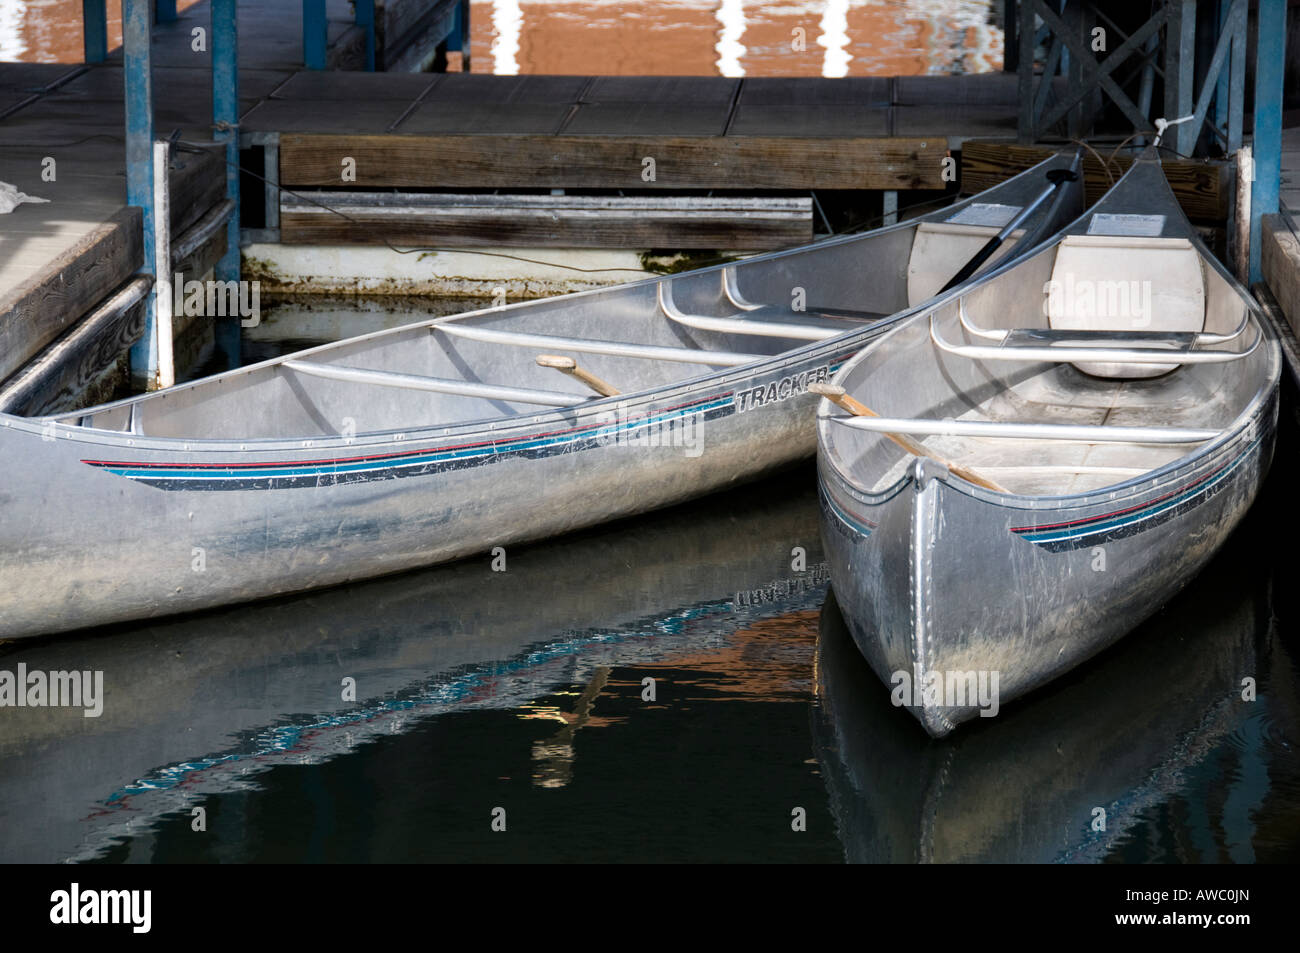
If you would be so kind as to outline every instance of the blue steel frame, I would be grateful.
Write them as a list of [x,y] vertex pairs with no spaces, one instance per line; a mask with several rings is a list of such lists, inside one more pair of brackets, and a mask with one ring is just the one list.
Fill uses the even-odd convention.
[[[124,95],[126,138],[127,204],[140,207],[143,213],[142,273],[152,274],[155,266],[154,209],[153,188],[155,171],[165,175],[168,170],[155,170],[153,166],[153,112],[151,62],[152,0],[123,0]],[[143,336],[131,347],[130,360],[133,373],[144,375],[150,388],[154,386],[158,369],[158,346],[155,297],[152,293],[145,299],[145,328]]]
[[303,46],[304,65],[307,69],[322,70],[326,68],[328,33],[326,10],[326,0],[302,0]]
[[1276,214],[1279,208],[1282,122],[1287,4],[1279,0],[1267,0],[1259,4],[1255,93],[1255,118],[1253,148],[1254,178],[1251,191],[1249,280],[1252,285],[1262,280],[1261,257],[1261,220],[1264,215]]
[[365,70],[370,71],[376,70],[376,39],[375,0],[354,0],[355,16],[355,23],[364,28],[366,34],[365,47]]
[[106,0],[82,0],[83,16],[83,37],[84,59],[85,63],[94,63],[103,62],[107,56],[107,33]]
[[227,223],[227,251],[216,265],[215,274],[218,281],[237,280],[240,276],[240,190],[238,48],[236,0],[211,0],[213,120],[214,140],[225,142],[226,197],[234,203],[234,209]]

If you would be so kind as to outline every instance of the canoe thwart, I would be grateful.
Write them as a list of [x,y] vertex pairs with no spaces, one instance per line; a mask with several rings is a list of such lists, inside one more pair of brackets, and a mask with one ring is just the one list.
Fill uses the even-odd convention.
[[[786,321],[755,320],[745,317],[720,317],[686,314],[677,308],[673,300],[669,280],[658,283],[658,301],[661,311],[669,320],[690,328],[721,333],[786,338],[814,341],[825,340],[842,334],[858,325],[847,322],[838,322],[833,326],[814,320],[803,320],[803,313],[789,312]],[[754,314],[761,310],[756,308],[746,313]]]
[[1249,311],[1243,307],[1241,320],[1235,329],[1228,333],[1163,331],[1039,328],[1017,329],[983,328],[970,321],[964,298],[958,301],[958,315],[962,328],[971,336],[998,342],[1006,346],[1016,346],[1048,344],[1053,345],[1074,341],[1086,342],[1088,346],[1106,346],[1108,342],[1115,342],[1115,346],[1126,344],[1138,344],[1184,350],[1231,342],[1240,337],[1250,324]]
[[721,270],[723,294],[730,304],[743,311],[756,313],[757,316],[768,318],[778,316],[823,318],[833,321],[841,321],[862,324],[882,320],[890,315],[884,313],[816,306],[802,312],[778,309],[772,306],[752,302],[744,298],[738,287],[735,267],[726,267]]
[[1202,443],[1220,437],[1224,431],[1208,429],[1053,424],[913,418],[859,417],[831,417],[839,423],[858,429],[888,434],[910,434],[928,436],[955,436],[1024,439],[1047,439],[1094,443],[1179,444]]
[[[1068,363],[1103,362],[1168,365],[1224,363],[1242,359],[1254,353],[1264,337],[1258,328],[1254,340],[1244,351],[1193,350],[1201,343],[1198,333],[1170,332],[1060,331],[1044,329],[1011,329],[995,345],[955,344],[942,337],[934,315],[930,316],[930,335],[933,343],[944,352],[976,360],[1005,360]],[[1141,347],[1125,347],[1130,340],[1149,340],[1153,346]],[[1177,348],[1156,346],[1156,341],[1186,344]],[[1054,340],[1091,342],[1085,345],[1049,343]],[[1132,339],[1128,335],[1143,335],[1141,339]],[[1012,343],[1023,340],[1029,343]]]
[[[896,432],[882,431],[884,435],[912,455],[933,460],[946,467],[950,472],[967,481],[995,492],[1004,493],[1008,492],[1005,488],[993,481],[969,469],[939,456],[915,441]],[[880,419],[876,413],[848,394],[842,386],[821,382],[811,382],[808,387],[809,391],[822,396],[854,415],[855,419],[869,418]]]
[[512,402],[564,407],[583,403],[585,399],[575,394],[527,388],[509,387],[466,381],[445,379],[336,365],[329,365],[290,359],[279,366],[305,375],[351,383],[393,387]]

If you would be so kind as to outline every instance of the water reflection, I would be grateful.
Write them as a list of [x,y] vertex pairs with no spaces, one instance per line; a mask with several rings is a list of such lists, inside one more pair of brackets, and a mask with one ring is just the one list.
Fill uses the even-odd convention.
[[[1300,778],[1294,746],[1300,715],[1295,699],[1296,663],[1280,632],[1268,549],[1260,549],[1267,518],[1258,509],[1217,560],[1168,608],[1106,654],[990,720],[975,722],[944,742],[929,741],[907,714],[891,706],[886,689],[860,658],[832,595],[822,611],[817,663],[817,708],[812,728],[846,859],[859,862],[1249,862],[1295,858],[1294,822]],[[1257,679],[1258,700],[1242,700],[1242,679]]]
[[[806,706],[815,616],[827,583],[817,535],[810,469],[660,514],[508,554],[506,572],[492,572],[488,557],[430,571],[159,624],[0,647],[0,669],[104,671],[106,702],[102,717],[86,719],[79,709],[7,709],[0,744],[0,859],[11,861],[89,859],[167,828],[187,832],[189,809],[219,795],[263,790],[266,772],[285,766],[319,766],[387,738],[415,734],[430,717],[487,710],[513,712],[518,722],[556,724],[533,739],[525,773],[536,788],[555,789],[571,784],[583,737],[628,718],[605,711],[611,695],[633,704],[642,732],[668,726],[655,712],[679,714],[713,693]],[[644,677],[657,678],[673,700],[646,703],[642,697]],[[794,547],[805,550],[803,569],[791,568]],[[483,764],[491,763],[491,743],[478,750]],[[356,701],[343,697],[352,679]]]

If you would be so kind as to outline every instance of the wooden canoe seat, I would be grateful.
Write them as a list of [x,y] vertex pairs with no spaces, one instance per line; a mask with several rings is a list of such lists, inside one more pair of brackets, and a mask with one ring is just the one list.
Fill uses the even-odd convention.
[[[1102,235],[1076,235],[1065,238],[1058,249],[1047,295],[1048,322],[1053,331],[1097,335],[1109,332],[1118,337],[1133,334],[1195,339],[1206,327],[1206,295],[1200,255],[1190,241],[1181,238],[1129,237]],[[1094,376],[1120,379],[1153,377],[1170,372],[1180,365],[1171,363],[1151,364],[1085,361],[1073,363],[1079,370]]]

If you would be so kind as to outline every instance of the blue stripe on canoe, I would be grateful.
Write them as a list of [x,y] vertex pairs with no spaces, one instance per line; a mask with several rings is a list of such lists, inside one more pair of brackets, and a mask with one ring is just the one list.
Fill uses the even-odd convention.
[[730,394],[685,406],[668,412],[607,425],[590,425],[539,438],[515,438],[452,450],[408,451],[350,462],[324,462],[305,465],[274,462],[245,464],[229,467],[207,465],[181,466],[120,464],[98,461],[82,461],[118,476],[164,486],[181,482],[191,486],[197,484],[246,483],[346,475],[378,474],[495,457],[503,454],[542,451],[579,442],[600,443],[700,414],[717,416],[734,407],[734,395]]
[[824,485],[819,483],[819,488],[822,499],[835,517],[855,534],[863,538],[869,537],[879,524],[864,519],[860,520],[852,515],[833,498],[830,492]]
[[[472,445],[441,450],[408,450],[370,457],[293,463],[278,461],[231,464],[188,464],[176,465],[84,459],[80,462],[133,481],[165,490],[197,489],[228,490],[310,487],[402,477],[482,465],[509,454],[546,456],[560,447],[570,450],[606,445],[638,430],[668,424],[685,417],[702,413],[707,421],[735,413],[735,392],[699,399],[662,413],[614,425],[593,424],[540,437],[491,439]],[[832,377],[857,350],[834,356],[826,365]]]
[[[1126,513],[1105,514],[1057,527],[1033,528],[1013,528],[1012,532],[1037,545],[1055,549],[1076,548],[1102,536],[1130,535],[1148,528],[1137,524],[1159,525],[1158,519],[1191,502],[1195,497],[1202,496],[1207,499],[1232,474],[1260,443],[1262,437],[1256,439],[1231,462],[1172,495],[1164,497]],[[1062,543],[1074,543],[1073,547],[1064,547]]]

